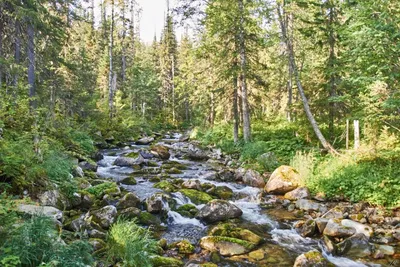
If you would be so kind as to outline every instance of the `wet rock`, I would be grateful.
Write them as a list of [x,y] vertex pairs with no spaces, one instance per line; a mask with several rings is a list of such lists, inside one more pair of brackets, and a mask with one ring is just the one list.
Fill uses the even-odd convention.
[[326,212],[327,209],[325,205],[321,204],[311,200],[304,199],[300,199],[296,201],[296,208],[306,211],[313,211]]
[[137,183],[136,179],[132,176],[124,178],[119,181],[120,184],[129,185],[136,185]]
[[172,192],[174,192],[176,190],[176,186],[173,184],[167,181],[162,181],[160,182],[155,184],[154,187],[155,188],[157,188],[169,193]]
[[178,191],[180,192],[191,200],[194,204],[198,205],[201,204],[205,204],[214,199],[208,194],[207,193],[192,189],[182,189]]
[[119,216],[120,216],[126,219],[132,219],[136,218],[140,216],[141,210],[138,208],[134,207],[130,207],[119,211]]
[[56,220],[62,221],[63,217],[63,212],[60,210],[54,207],[48,206],[41,206],[24,204],[20,204],[17,208],[19,212],[31,215],[43,215],[52,218]]
[[140,200],[134,193],[130,192],[126,194],[118,201],[117,208],[120,209],[126,209],[132,207],[136,207],[137,209],[140,205]]
[[312,250],[297,257],[293,266],[294,267],[323,267],[334,266],[328,262],[322,255],[319,251],[315,250]]
[[385,221],[385,217],[381,215],[370,215],[369,217],[368,215],[368,220],[370,224],[376,224],[380,225],[384,223]]
[[148,198],[146,200],[147,211],[150,213],[154,214],[158,214],[162,213],[167,212],[168,198],[170,198],[170,197],[163,193],[155,193],[155,194]]
[[79,208],[82,210],[89,210],[94,204],[95,200],[95,196],[87,193],[83,193],[85,194],[82,194],[82,200]]
[[351,220],[362,223],[367,223],[367,221],[364,214],[360,213],[356,214],[350,214],[349,217]]
[[155,156],[159,158],[164,160],[168,160],[170,157],[169,149],[165,146],[160,145],[156,145],[151,148],[151,153]]
[[120,156],[115,160],[113,164],[120,167],[133,167],[139,165],[143,162],[143,159],[139,158],[133,158]]
[[161,223],[161,221],[159,218],[152,214],[148,212],[141,212],[139,216],[139,223],[145,225],[151,225],[156,227],[160,227]]
[[234,171],[233,171],[229,169],[222,169],[224,170],[220,170],[217,175],[219,180],[226,182],[231,182],[235,181],[235,175]]
[[221,255],[226,256],[230,256],[239,255],[247,253],[252,250],[255,246],[254,244],[249,242],[234,238],[219,236],[207,236],[200,239],[200,246],[204,249],[211,251],[218,251]]
[[300,178],[300,176],[298,172],[293,168],[289,166],[281,166],[278,168],[273,172],[264,189],[266,193],[279,194],[284,194],[291,191],[295,189],[299,186]]
[[259,261],[265,258],[265,254],[264,250],[260,249],[259,250],[253,251],[249,253],[249,257],[254,260]]
[[[250,186],[262,188],[265,186],[264,178],[256,171],[250,169],[246,171],[242,179],[244,183]],[[235,178],[235,175],[234,176]]]
[[290,200],[306,199],[310,198],[310,193],[308,188],[306,187],[299,187],[289,192],[284,195],[284,198]]
[[371,255],[373,251],[373,247],[369,242],[367,237],[363,234],[356,234],[352,236],[337,244],[337,253],[340,255],[344,255],[348,257],[354,257],[354,258],[370,256]]
[[326,201],[326,197],[325,193],[321,192],[319,192],[312,198],[314,199],[321,202],[325,202]]
[[395,254],[395,250],[394,247],[387,245],[375,245],[375,250],[380,252],[384,255],[387,255],[391,256]]
[[145,152],[147,151],[139,150],[139,155],[145,159],[153,159],[154,157],[155,156],[151,153]]
[[90,214],[93,216],[93,220],[97,223],[104,229],[108,229],[113,222],[115,221],[117,214],[117,209],[113,206],[111,204],[100,209],[93,211],[92,210]]
[[332,239],[327,236],[323,236],[323,243],[325,250],[329,253],[333,255],[337,255],[337,247],[335,243]]
[[183,216],[185,217],[194,218],[198,211],[198,210],[195,205],[190,204],[186,204],[181,206],[175,211],[177,212]]
[[242,228],[232,223],[222,223],[224,224],[219,224],[211,229],[209,232],[210,237],[211,236],[222,236],[235,238],[247,241],[252,243],[256,245],[260,244],[263,240],[262,237],[247,229]]
[[107,235],[105,232],[100,231],[96,229],[93,229],[88,231],[88,234],[90,238],[102,239],[106,239]]
[[215,187],[210,188],[212,189],[207,190],[207,194],[208,193],[217,197],[217,198],[226,200],[230,199],[233,195],[233,190],[226,186],[217,186]]
[[365,235],[366,237],[370,238],[373,233],[373,231],[372,227],[347,219],[345,219],[341,221],[341,224],[346,227],[354,228],[356,231],[356,233],[360,233]]
[[298,226],[297,230],[301,236],[306,237],[312,237],[315,235],[316,231],[316,223],[314,220],[310,219]]
[[190,160],[199,161],[208,160],[209,158],[208,154],[204,151],[200,150],[192,150],[188,151],[187,155]]
[[106,244],[102,239],[92,238],[88,240],[89,244],[93,247],[93,251],[99,251],[105,249],[106,245]]
[[236,168],[234,175],[235,181],[243,181],[243,177],[246,172],[246,169],[245,169],[241,167],[237,169]]
[[400,227],[400,217],[385,217],[385,224],[393,226],[397,226],[398,224]]
[[200,219],[208,223],[211,223],[219,221],[224,221],[224,220],[236,218],[241,216],[243,211],[236,206],[227,201],[223,200],[212,200],[203,207],[196,216],[196,218]]
[[315,221],[317,226],[318,232],[322,234],[323,233],[326,226],[329,220],[330,219],[322,218],[317,218]]
[[103,159],[104,159],[104,158],[103,154],[99,152],[95,152],[92,156],[91,158],[95,161],[99,161]]
[[91,171],[96,172],[98,167],[98,165],[96,163],[92,162],[83,161],[78,164],[78,166],[84,171]]
[[353,228],[342,226],[338,220],[330,219],[327,224],[324,230],[323,234],[328,236],[335,237],[348,237],[354,235],[356,232],[357,231]]
[[186,181],[182,184],[183,189],[184,188],[189,189],[193,189],[201,191],[202,189],[202,188],[201,184],[199,180],[188,180]]
[[43,206],[51,206],[62,210],[71,208],[71,205],[67,198],[63,195],[57,190],[50,190],[38,195],[39,203]]
[[142,138],[137,141],[136,142],[137,145],[148,145],[154,141],[154,138],[152,137],[144,137]]

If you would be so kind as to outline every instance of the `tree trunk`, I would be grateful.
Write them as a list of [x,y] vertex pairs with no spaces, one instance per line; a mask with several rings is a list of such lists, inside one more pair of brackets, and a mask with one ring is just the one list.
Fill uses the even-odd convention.
[[173,122],[174,124],[176,119],[175,108],[175,85],[174,81],[175,75],[175,59],[173,54],[171,54],[171,63],[172,61],[171,68],[171,81],[172,99],[172,108],[173,118]]
[[114,40],[113,36],[114,28],[114,0],[112,0],[111,3],[111,23],[110,27],[109,46],[109,116],[111,120],[115,114],[113,114],[114,110],[114,93],[113,78],[114,80],[113,74],[114,76],[113,69],[113,50]]
[[[4,27],[3,10],[2,3],[0,3],[0,60],[1,61],[3,57],[3,35]],[[0,62],[0,90],[2,88],[3,80],[3,64]]]
[[122,83],[123,85],[125,83],[126,69],[126,50],[125,45],[126,31],[126,27],[125,8],[125,3],[123,0],[122,5],[122,10],[121,8],[122,16],[123,26],[121,43],[122,51],[121,50],[122,64],[122,69],[121,73]]
[[303,89],[299,74],[295,60],[294,51],[292,41],[288,36],[288,28],[284,18],[286,16],[284,8],[278,4],[277,10],[279,21],[281,28],[283,40],[285,43],[287,49],[289,62],[292,68],[295,80],[296,80],[297,87],[301,97],[306,115],[317,137],[324,148],[329,152],[333,154],[338,154],[338,153],[325,138],[320,130],[318,125],[310,109],[307,98]]
[[131,64],[133,65],[135,56],[135,21],[135,10],[134,8],[135,4],[135,0],[131,0],[131,5],[130,9],[131,17],[131,23],[130,27],[132,43],[132,60]]
[[328,39],[329,45],[329,53],[328,66],[330,75],[329,80],[329,99],[330,97],[329,106],[329,127],[330,139],[333,140],[334,136],[334,130],[335,108],[335,103],[331,99],[336,96],[336,79],[337,81],[335,66],[336,57],[335,48],[336,43],[333,26],[335,13],[333,6],[329,8],[329,18],[328,23],[329,35]]
[[[20,63],[20,57],[21,45],[20,28],[20,24],[19,20],[16,20],[15,23],[15,40],[14,38],[15,46],[15,50],[14,59],[16,64],[19,65]],[[16,93],[19,76],[18,69],[14,74],[13,83],[14,89],[15,95]]]
[[33,22],[29,21],[27,26],[28,46],[28,82],[29,88],[30,106],[32,113],[36,108],[36,102],[35,98],[36,94],[35,89],[35,57],[34,36],[34,27]]
[[211,129],[214,125],[215,115],[215,107],[214,98],[214,94],[212,91],[210,94],[210,118],[209,120]]
[[251,126],[249,106],[248,99],[247,86],[246,75],[247,59],[245,42],[244,31],[244,5],[243,0],[238,0],[238,4],[240,16],[239,42],[240,54],[240,67],[241,71],[240,76],[242,98],[243,120],[243,133],[244,141],[247,142],[251,141]]
[[234,141],[236,144],[239,140],[239,123],[238,104],[238,79],[236,75],[234,75],[233,78],[233,114],[234,118],[233,131]]

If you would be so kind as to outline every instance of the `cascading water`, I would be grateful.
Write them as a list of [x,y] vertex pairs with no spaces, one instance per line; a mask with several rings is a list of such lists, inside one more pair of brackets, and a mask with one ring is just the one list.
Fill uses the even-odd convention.
[[[233,194],[233,198],[230,202],[239,207],[244,212],[241,218],[244,225],[267,226],[268,233],[265,233],[270,242],[276,246],[292,254],[297,255],[315,249],[322,251],[324,257],[336,266],[341,267],[353,267],[380,266],[375,265],[359,263],[343,257],[335,257],[327,253],[322,246],[319,246],[316,240],[309,238],[304,238],[297,233],[294,229],[280,229],[280,223],[264,213],[260,206],[262,189],[230,182],[221,182],[213,180],[217,171],[216,167],[204,162],[200,162],[181,159],[177,154],[191,146],[186,143],[177,142],[181,135],[175,133],[173,136],[162,140],[161,144],[169,147],[172,153],[171,160],[175,161],[188,167],[180,174],[176,174],[170,175],[174,178],[179,178],[185,180],[194,179],[199,180],[202,184],[207,183],[217,186],[223,186],[232,190]],[[175,211],[171,210],[167,201],[163,201],[163,208],[167,213],[167,229],[162,235],[169,243],[186,239],[195,244],[200,240],[200,238],[206,235],[207,229],[206,225],[194,218],[185,217]],[[99,162],[98,175],[103,178],[111,178],[119,181],[135,171],[131,168],[114,166],[113,163],[119,155],[130,152],[137,152],[146,146],[131,146],[131,149],[110,150],[104,151],[104,159]],[[137,185],[120,185],[127,190],[133,192],[143,201],[161,190],[153,187],[154,183],[145,178],[137,175]],[[187,204],[193,204],[197,209],[201,209],[204,205],[195,205],[185,196],[179,192],[169,194],[175,202],[177,207]],[[245,266],[244,265],[227,265],[225,266]]]

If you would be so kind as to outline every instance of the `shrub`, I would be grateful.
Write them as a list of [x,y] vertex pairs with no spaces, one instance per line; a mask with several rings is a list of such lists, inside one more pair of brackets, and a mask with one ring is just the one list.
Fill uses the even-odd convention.
[[294,156],[290,162],[290,165],[298,171],[302,180],[302,184],[304,185],[307,181],[311,181],[313,177],[313,173],[315,166],[316,162],[316,158],[314,153],[313,151],[307,152],[297,151],[295,156]]
[[38,266],[42,264],[46,266],[83,266],[90,265],[93,261],[91,254],[91,248],[89,244],[83,241],[77,241],[69,245],[65,245],[59,238],[58,233],[55,226],[55,222],[50,218],[42,216],[35,216],[24,222],[12,232],[10,237],[6,241],[1,250],[3,255],[0,255],[0,262],[7,262],[9,265],[11,261],[15,263],[19,261],[22,266]]
[[123,262],[123,266],[140,267],[152,267],[151,259],[157,252],[159,248],[156,241],[152,239],[149,230],[140,227],[133,221],[128,221],[120,220],[113,224],[109,232],[109,236],[107,241],[108,249],[107,255],[112,263],[119,261]]

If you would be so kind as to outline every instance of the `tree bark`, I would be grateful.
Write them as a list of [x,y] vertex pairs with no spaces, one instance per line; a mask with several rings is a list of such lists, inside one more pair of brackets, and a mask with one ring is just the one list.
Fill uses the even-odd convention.
[[130,9],[131,17],[131,22],[130,27],[132,43],[132,60],[131,64],[133,65],[135,56],[136,49],[135,48],[135,10],[134,8],[135,4],[135,0],[131,0],[131,5]]
[[28,21],[27,29],[28,43],[28,79],[30,103],[30,107],[32,112],[36,109],[36,100],[34,99],[36,95],[35,86],[35,57],[34,36],[34,26],[32,22]]
[[243,127],[243,133],[244,141],[247,142],[251,141],[251,126],[249,106],[248,100],[247,85],[246,77],[247,65],[247,59],[245,42],[244,31],[244,5],[243,0],[238,0],[238,4],[240,16],[239,42],[240,54],[240,67],[241,71],[240,75],[242,99]]
[[234,119],[233,130],[234,141],[236,144],[239,140],[239,122],[238,103],[238,79],[236,75],[234,75],[233,78],[233,115]]
[[114,80],[113,74],[114,76],[113,67],[113,53],[114,39],[113,35],[114,31],[114,0],[112,0],[111,3],[111,23],[110,27],[109,46],[109,104],[109,116],[111,120],[115,114],[113,114],[114,110],[114,83],[113,78]]
[[[15,40],[14,38],[15,46],[14,59],[16,64],[19,65],[20,63],[20,57],[21,45],[20,28],[20,24],[19,20],[16,20],[15,23]],[[16,93],[17,87],[19,76],[18,70],[14,73],[13,84],[14,88],[14,92]]]
[[329,46],[329,51],[328,66],[330,74],[329,81],[329,97],[331,101],[329,101],[329,130],[331,141],[334,137],[334,130],[335,108],[335,103],[331,99],[336,96],[336,90],[337,92],[336,83],[337,79],[336,74],[336,70],[333,69],[335,68],[336,54],[335,50],[336,40],[334,34],[333,24],[334,24],[335,11],[333,6],[330,6],[328,10],[329,14],[328,24],[329,34],[328,38]]
[[284,18],[286,16],[285,12],[284,7],[278,4],[277,11],[280,25],[283,39],[287,48],[289,64],[291,65],[298,90],[302,100],[304,109],[307,117],[317,137],[324,148],[329,152],[333,154],[338,154],[338,153],[325,138],[319,128],[318,124],[315,119],[312,113],[309,105],[308,100],[303,89],[296,63],[295,58],[292,40],[288,36],[288,28]]
[[125,45],[126,31],[126,27],[125,8],[125,3],[123,0],[122,5],[121,11],[122,13],[123,27],[122,34],[121,45],[122,49],[121,53],[122,61],[122,66],[121,75],[123,85],[125,83],[126,75],[126,49]]

